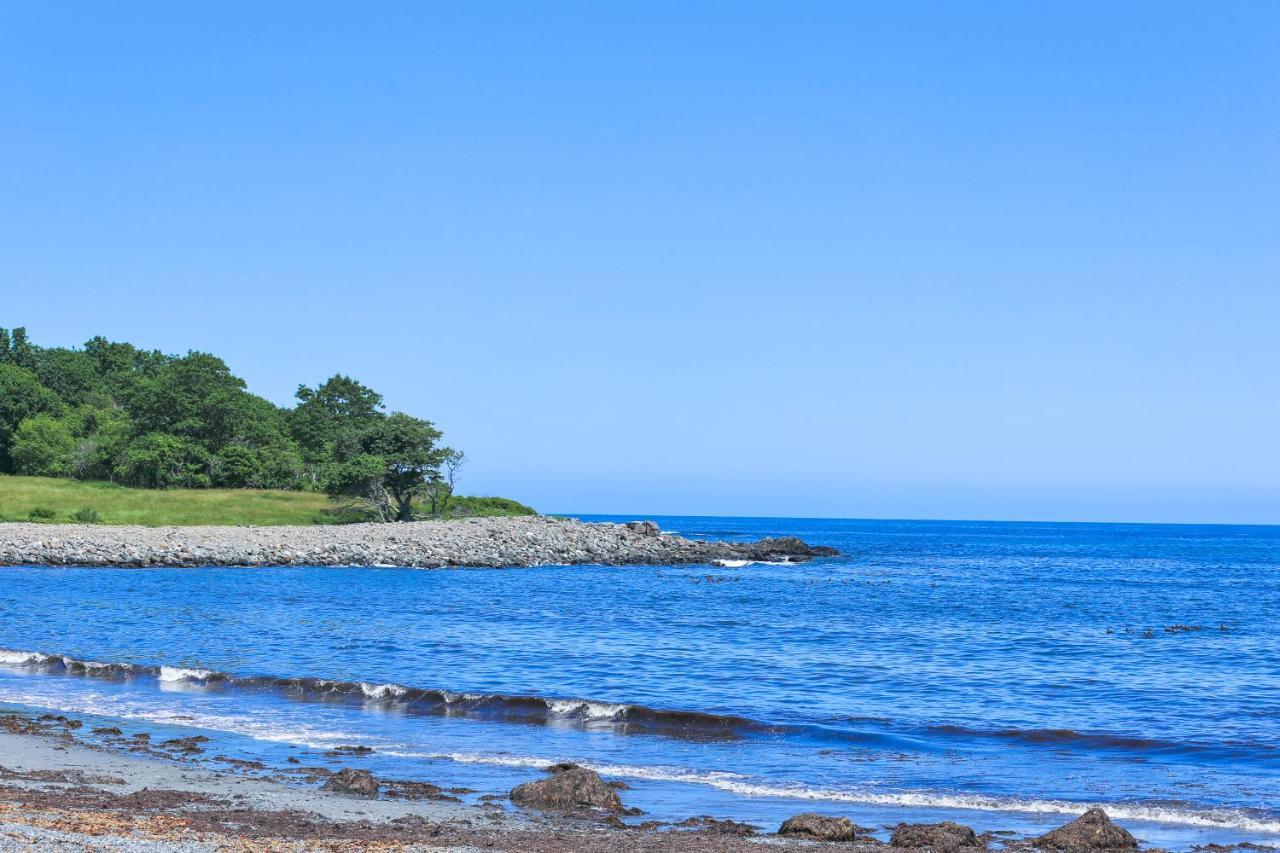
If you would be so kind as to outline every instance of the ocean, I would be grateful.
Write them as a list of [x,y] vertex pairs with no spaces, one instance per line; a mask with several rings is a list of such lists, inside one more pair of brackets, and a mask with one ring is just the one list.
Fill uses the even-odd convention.
[[69,711],[129,731],[211,736],[205,755],[312,763],[337,744],[369,745],[373,754],[339,760],[380,774],[501,793],[553,761],[573,760],[630,783],[625,800],[659,821],[706,814],[752,822],[768,830],[801,810],[840,814],[875,828],[905,821],[956,820],[986,831],[1044,832],[1097,803],[1147,843],[1179,849],[1210,842],[1280,843],[1280,527],[653,517],[665,531],[720,540],[789,535],[840,549],[842,555],[801,564],[421,570],[385,568],[157,569],[0,568],[0,703],[9,708]]

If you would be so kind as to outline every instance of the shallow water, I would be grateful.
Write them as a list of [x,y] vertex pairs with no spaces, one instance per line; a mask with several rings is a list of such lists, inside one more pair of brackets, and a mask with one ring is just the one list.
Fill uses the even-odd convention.
[[378,773],[496,789],[527,779],[548,760],[575,759],[631,780],[626,799],[661,819],[708,813],[772,824],[788,814],[811,809],[843,813],[870,824],[929,819],[964,819],[983,829],[1039,830],[1098,802],[1150,842],[1176,847],[1213,840],[1280,840],[1280,528],[696,518],[657,518],[665,530],[719,539],[791,534],[841,549],[843,556],[799,565],[727,567],[549,567],[503,571],[306,568],[163,570],[0,569],[0,646],[140,668],[92,671],[59,660],[0,654],[0,702],[78,711],[155,727],[157,722],[212,731],[223,754],[284,756],[337,743],[368,743],[378,752],[358,762]]

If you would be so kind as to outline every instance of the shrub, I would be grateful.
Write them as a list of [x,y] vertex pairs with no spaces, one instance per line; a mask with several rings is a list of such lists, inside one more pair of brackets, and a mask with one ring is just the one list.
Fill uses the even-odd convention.
[[74,512],[70,517],[72,521],[85,524],[95,524],[100,522],[100,516],[97,511],[89,507],[82,507]]
[[71,472],[75,443],[70,427],[66,421],[47,414],[38,414],[21,422],[14,434],[10,451],[15,469],[20,474],[34,476],[66,476]]
[[116,469],[116,474],[128,484],[152,488],[201,488],[209,486],[209,479],[205,471],[208,461],[208,454],[201,446],[187,439],[164,433],[151,433],[133,441],[128,447]]
[[56,510],[46,507],[34,507],[29,514],[30,521],[49,521],[57,516]]

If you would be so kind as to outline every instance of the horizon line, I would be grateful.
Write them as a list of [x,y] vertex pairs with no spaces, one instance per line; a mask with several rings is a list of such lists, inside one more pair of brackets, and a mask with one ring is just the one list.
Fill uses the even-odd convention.
[[1144,526],[1231,527],[1280,527],[1280,522],[1175,522],[1153,521],[1107,521],[1043,519],[941,518],[904,518],[890,517],[779,515],[729,515],[713,514],[596,512],[592,513],[542,512],[543,516],[586,517],[623,517],[641,520],[648,518],[690,518],[711,519],[845,521],[958,524],[967,523],[1000,524],[1077,525]]

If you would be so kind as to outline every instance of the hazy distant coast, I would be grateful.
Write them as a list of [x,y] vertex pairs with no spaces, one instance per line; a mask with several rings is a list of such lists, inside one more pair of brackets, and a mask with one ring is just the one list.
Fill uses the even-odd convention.
[[154,527],[17,523],[0,524],[0,565],[123,566],[267,566],[280,565],[451,567],[518,567],[553,564],[661,565],[751,560],[794,561],[835,554],[833,549],[811,547],[797,539],[766,539],[752,544],[695,540],[660,532],[650,521],[625,524],[584,522],[550,517],[511,517],[391,524],[358,524],[322,527]]

